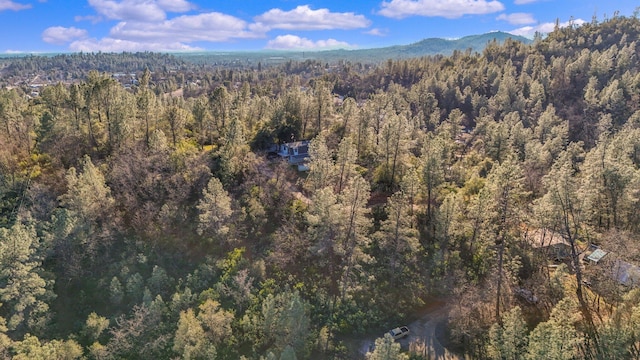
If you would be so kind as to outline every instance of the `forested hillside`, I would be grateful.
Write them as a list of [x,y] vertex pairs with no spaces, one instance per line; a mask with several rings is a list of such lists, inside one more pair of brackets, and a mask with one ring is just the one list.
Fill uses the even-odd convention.
[[[453,55],[387,61],[376,66],[355,63],[287,62],[278,67],[237,69],[185,67],[172,56],[156,54],[84,54],[91,68],[65,68],[56,57],[46,75],[60,83],[37,88],[10,80],[37,71],[27,58],[5,65],[0,93],[0,358],[27,359],[291,359],[358,358],[350,340],[377,334],[409,321],[435,300],[445,304],[450,316],[443,339],[451,351],[474,358],[515,359],[623,359],[640,357],[640,269],[640,207],[640,82],[639,55],[640,19],[616,16],[610,19],[559,29],[529,45],[510,40],[491,44],[481,53],[455,51]],[[302,172],[272,155],[273,145],[310,138],[308,171]],[[371,359],[422,358],[419,344],[401,348],[387,336],[366,356]],[[620,280],[621,263],[631,267],[625,281]],[[167,66],[131,70],[146,62]],[[608,253],[596,260],[594,248]]]

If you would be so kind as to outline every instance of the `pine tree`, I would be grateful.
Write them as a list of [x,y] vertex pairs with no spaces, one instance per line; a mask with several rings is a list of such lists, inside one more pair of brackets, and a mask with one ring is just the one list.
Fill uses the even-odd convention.
[[435,234],[436,224],[434,211],[436,204],[437,187],[445,180],[443,168],[446,164],[445,152],[443,140],[437,137],[427,136],[423,147],[420,162],[422,166],[422,183],[424,186],[426,206],[426,222],[427,230],[432,239],[435,239]]
[[106,318],[98,315],[93,311],[87,318],[83,329],[82,334],[88,344],[96,342],[107,328],[108,328],[109,324],[109,320]]
[[366,354],[367,360],[408,360],[408,355],[401,353],[401,348],[400,344],[393,339],[390,334],[386,334],[383,338],[376,339],[375,343],[375,347],[373,351]]
[[25,225],[18,222],[8,229],[0,227],[0,303],[4,306],[0,307],[0,316],[8,320],[8,330],[22,332],[28,329],[32,332],[41,332],[45,330],[48,320],[51,316],[47,302],[53,297],[50,289],[54,281],[42,279],[42,260],[40,256],[40,241],[33,226]]
[[418,235],[417,229],[413,227],[414,220],[410,214],[409,202],[407,196],[402,192],[397,192],[390,197],[386,206],[388,218],[381,225],[380,231],[374,235],[379,241],[381,250],[385,255],[385,260],[388,260],[388,269],[389,273],[388,278],[392,286],[397,286],[396,281],[401,269],[405,269],[415,258],[419,248]]
[[340,211],[338,227],[339,236],[334,244],[334,251],[341,259],[339,267],[343,270],[340,281],[341,294],[340,296],[343,300],[355,281],[355,271],[361,267],[362,263],[370,261],[364,250],[369,243],[369,234],[371,222],[367,216],[370,210],[367,207],[367,203],[370,197],[370,189],[367,181],[358,175],[353,178],[343,192],[339,197]]
[[109,292],[110,300],[113,305],[120,305],[124,297],[124,292],[122,284],[118,278],[114,276],[111,280],[109,288]]
[[216,301],[208,299],[199,306],[199,312],[197,316],[204,330],[206,337],[212,344],[231,343],[232,341],[232,329],[231,327],[234,316],[232,312],[220,308],[220,304]]
[[197,206],[200,213],[199,217],[198,234],[210,234],[216,236],[225,236],[229,231],[228,223],[227,221],[233,213],[231,206],[231,199],[228,194],[224,189],[219,179],[213,176],[209,181],[206,189],[203,190],[203,196]]
[[341,141],[338,148],[337,157],[335,168],[337,175],[336,193],[342,193],[343,188],[355,172],[356,150],[350,137],[344,137]]
[[188,121],[191,114],[187,113],[184,109],[184,105],[178,100],[172,100],[167,106],[164,111],[163,118],[169,126],[172,142],[174,149],[177,145],[179,140],[181,140],[185,125]]
[[27,334],[23,340],[14,344],[14,350],[16,354],[12,359],[18,360],[49,359],[57,359],[68,360],[81,359],[83,355],[82,347],[74,340],[68,340],[64,341],[58,340],[53,340],[46,342],[41,341],[35,336]]
[[177,329],[175,335],[173,349],[181,358],[189,360],[203,359],[211,359],[216,357],[216,348],[209,341],[205,335],[205,332],[195,315],[192,309],[189,309],[180,313]]
[[306,184],[307,188],[313,191],[317,191],[331,185],[335,181],[336,171],[331,152],[327,147],[325,138],[323,135],[319,135],[310,142],[309,147],[309,173],[307,177]]
[[489,335],[489,353],[493,359],[502,360],[518,360],[525,359],[527,348],[527,327],[523,317],[522,310],[517,306],[502,314],[502,320],[501,324],[495,323],[491,328]]
[[301,298],[299,292],[287,290],[276,295],[269,294],[263,301],[260,313],[257,318],[253,320],[254,326],[258,328],[255,341],[254,346],[264,345],[269,349],[266,352],[282,353],[290,346],[296,355],[303,356],[307,340],[310,334],[309,304]]
[[548,321],[541,323],[533,330],[529,336],[529,344],[528,348],[527,359],[535,360],[539,359],[562,360],[568,360],[582,358],[580,349],[584,342],[584,340],[576,330],[575,325],[580,319],[579,312],[576,312],[575,304],[571,299],[565,298],[555,306]]
[[508,277],[505,273],[505,257],[509,254],[505,252],[514,244],[515,240],[519,238],[518,234],[519,222],[520,217],[519,212],[522,208],[522,204],[525,199],[525,194],[523,190],[523,178],[522,171],[518,164],[514,158],[509,158],[501,164],[494,166],[487,178],[487,186],[486,190],[490,193],[491,203],[493,205],[490,209],[491,222],[494,226],[490,236],[495,239],[495,246],[497,250],[497,261],[496,266],[497,270],[495,315],[496,319],[500,322],[500,307],[503,300],[503,281]]
[[89,156],[85,156],[81,161],[82,171],[79,175],[74,167],[70,168],[66,176],[68,190],[60,199],[61,205],[76,214],[89,226],[94,226],[106,221],[112,214],[114,204],[114,200],[111,195],[111,190],[107,185],[104,176],[99,168],[94,165]]

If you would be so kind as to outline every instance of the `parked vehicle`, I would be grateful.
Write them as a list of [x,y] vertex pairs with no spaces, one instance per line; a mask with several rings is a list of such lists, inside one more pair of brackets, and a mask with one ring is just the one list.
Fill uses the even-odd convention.
[[409,335],[410,331],[408,327],[406,326],[400,326],[402,327],[397,327],[389,331],[389,333],[392,337],[395,341],[396,340],[407,337]]

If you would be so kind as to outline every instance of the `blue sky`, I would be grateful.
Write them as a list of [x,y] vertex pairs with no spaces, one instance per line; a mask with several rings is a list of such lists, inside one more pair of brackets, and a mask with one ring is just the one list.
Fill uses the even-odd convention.
[[93,52],[205,50],[218,51],[275,49],[282,50],[317,50],[337,48],[367,48],[410,43],[431,37],[454,38],[493,31],[503,31],[531,37],[536,30],[544,33],[552,30],[556,19],[564,26],[571,20],[576,24],[591,20],[594,15],[600,20],[610,17],[617,11],[624,16],[631,16],[640,2],[631,0],[348,0],[305,1],[285,0],[9,0],[0,0],[0,52],[57,52],[78,51]]

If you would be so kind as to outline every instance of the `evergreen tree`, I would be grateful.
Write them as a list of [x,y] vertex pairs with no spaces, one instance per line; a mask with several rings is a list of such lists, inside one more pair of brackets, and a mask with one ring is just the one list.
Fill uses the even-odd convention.
[[211,359],[216,357],[216,350],[205,335],[205,332],[195,315],[192,309],[180,312],[180,317],[174,340],[173,350],[184,359]]
[[[308,303],[301,298],[299,292],[295,291],[286,290],[274,296],[270,294],[263,300],[260,314],[253,320],[258,331],[254,346],[262,345],[268,349],[265,353],[269,352],[282,353],[293,353],[300,356],[306,356],[306,347],[310,334],[310,321],[308,313],[309,309]],[[291,351],[286,349],[291,347]]]
[[46,342],[40,341],[37,337],[27,334],[23,340],[15,343],[15,350],[16,354],[12,359],[21,360],[38,360],[55,359],[68,360],[81,359],[83,355],[82,349],[76,341],[72,340],[63,341],[59,340],[53,340]]
[[404,271],[413,268],[412,264],[416,259],[419,250],[418,233],[417,229],[413,227],[414,220],[410,214],[409,202],[406,196],[403,192],[397,192],[390,197],[386,206],[388,218],[381,225],[380,231],[373,236],[378,240],[382,252],[385,256],[384,268],[388,269],[388,275],[383,276],[389,279],[390,285],[394,287],[398,286],[397,280],[399,275]]
[[375,344],[374,350],[372,352],[368,352],[366,356],[368,360],[408,360],[408,355],[401,353],[401,348],[400,344],[393,339],[390,334],[386,334],[383,338],[376,339]]
[[[309,147],[309,173],[307,177],[307,187],[313,191],[317,191],[331,185],[334,181],[336,174],[335,165],[332,158],[332,154],[326,144],[326,140],[323,135],[319,135],[310,142]],[[347,166],[346,162],[349,159],[345,157],[345,166]]]
[[516,360],[525,359],[527,348],[527,327],[523,317],[522,310],[517,306],[502,314],[502,320],[501,324],[495,323],[491,328],[489,335],[489,353],[493,359],[506,360]]
[[575,328],[575,324],[580,320],[580,315],[571,299],[566,298],[559,302],[554,308],[548,321],[541,323],[533,330],[529,336],[529,344],[527,356],[528,359],[552,359],[554,360],[582,358],[581,350],[584,340]]
[[[498,321],[501,317],[500,308],[502,303],[504,280],[513,280],[514,276],[505,273],[506,268],[505,264],[514,261],[507,258],[509,248],[515,245],[515,240],[519,238],[518,229],[521,209],[524,199],[522,170],[518,165],[514,158],[509,158],[501,164],[496,165],[488,176],[486,189],[490,194],[491,203],[490,212],[490,221],[493,225],[489,235],[495,240],[497,277],[496,282],[496,295],[495,316]],[[519,269],[511,269],[512,272]]]
[[231,199],[228,194],[224,189],[219,179],[213,176],[209,181],[206,189],[203,190],[203,197],[200,201],[197,207],[200,213],[199,217],[198,234],[211,234],[215,236],[224,236],[229,232],[228,221],[233,212],[231,205]]
[[8,329],[14,333],[23,333],[27,331],[39,333],[46,333],[47,323],[52,315],[49,308],[48,301],[54,298],[51,288],[53,284],[53,280],[46,280],[42,267],[41,244],[34,227],[17,222],[10,228],[0,228],[0,302],[2,306],[0,310],[0,317],[7,319]]

